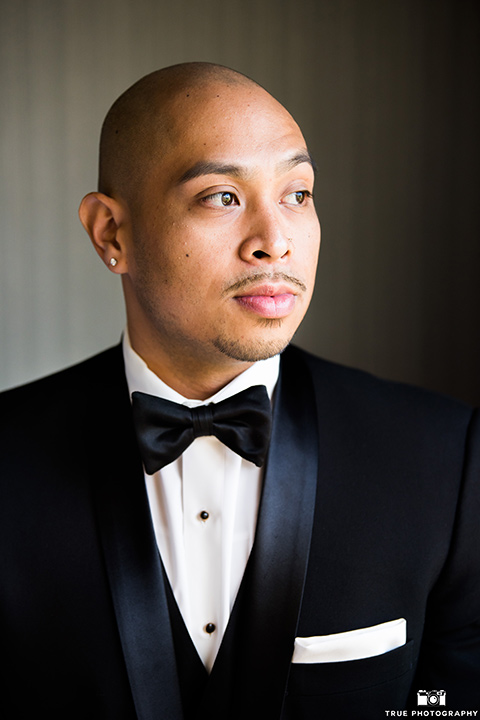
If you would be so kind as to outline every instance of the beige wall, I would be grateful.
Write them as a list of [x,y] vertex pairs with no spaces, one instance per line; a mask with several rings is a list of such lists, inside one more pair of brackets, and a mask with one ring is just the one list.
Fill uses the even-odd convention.
[[0,190],[0,387],[8,387],[62,367],[117,341],[124,325],[120,284],[98,261],[75,215],[82,195],[95,188],[98,133],[103,116],[117,95],[140,76],[163,65],[196,59],[224,63],[253,76],[289,107],[304,129],[319,168],[316,200],[323,228],[323,245],[315,301],[297,340],[304,346],[332,359],[362,367],[382,375],[421,384],[480,403],[480,246],[478,228],[479,171],[479,3],[474,0],[170,0],[4,0],[0,3],[1,167]]

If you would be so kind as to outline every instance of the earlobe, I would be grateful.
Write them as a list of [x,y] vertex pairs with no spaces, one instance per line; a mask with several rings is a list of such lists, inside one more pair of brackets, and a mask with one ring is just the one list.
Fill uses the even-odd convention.
[[127,268],[126,263],[126,255],[120,229],[123,223],[123,211],[119,202],[103,193],[91,192],[84,197],[79,208],[79,217],[92,242],[97,253],[112,272],[119,274],[125,273]]

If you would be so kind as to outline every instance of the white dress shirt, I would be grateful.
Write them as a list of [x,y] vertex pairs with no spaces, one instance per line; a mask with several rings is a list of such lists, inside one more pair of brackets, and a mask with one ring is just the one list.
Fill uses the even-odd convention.
[[[158,549],[180,611],[197,651],[209,672],[213,666],[253,544],[263,476],[263,470],[245,460],[212,436],[197,438],[184,452],[181,457],[152,475],[144,475]],[[223,400],[253,385],[265,385],[271,400],[279,372],[279,355],[256,363],[211,397],[204,401],[185,398],[168,386],[152,372],[131,346],[127,332],[124,333],[123,346],[127,381],[130,394],[139,391],[192,407]]]

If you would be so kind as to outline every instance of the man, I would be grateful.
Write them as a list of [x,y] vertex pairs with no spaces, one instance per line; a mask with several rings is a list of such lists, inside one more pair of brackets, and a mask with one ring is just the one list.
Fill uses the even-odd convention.
[[299,128],[285,109],[253,81],[229,69],[198,62],[164,69],[140,80],[113,104],[102,129],[99,189],[82,200],[80,217],[106,267],[122,277],[128,324],[122,345],[59,374],[5,394],[2,399],[2,569],[3,717],[104,718],[109,720],[206,718],[227,719],[377,718],[421,703],[469,711],[480,707],[480,564],[478,543],[480,444],[478,416],[463,404],[327,363],[292,347],[285,349],[308,308],[321,235],[313,203],[314,166]]

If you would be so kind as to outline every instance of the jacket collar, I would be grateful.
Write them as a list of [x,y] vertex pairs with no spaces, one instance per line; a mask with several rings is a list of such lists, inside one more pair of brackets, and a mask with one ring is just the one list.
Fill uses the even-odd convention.
[[145,487],[142,464],[136,444],[129,397],[123,367],[123,360],[119,346],[108,369],[108,384],[102,385],[103,401],[95,416],[96,427],[100,428],[102,452],[95,452],[91,459],[92,469],[94,501],[96,505],[99,530],[120,638],[138,720],[178,719],[183,716],[168,609],[161,563],[156,546]]
[[276,396],[272,436],[254,546],[231,618],[211,676],[206,705],[208,718],[238,720],[256,716],[259,707],[267,707],[262,713],[262,720],[273,720],[280,717],[290,666],[301,603],[310,547],[318,472],[318,433],[312,382],[298,350],[288,349],[282,357],[281,374]]
[[[267,464],[255,542],[225,636],[212,672],[203,703],[209,720],[241,720],[258,712],[259,702],[268,696],[268,708],[262,720],[276,720],[281,713],[302,597],[311,538],[317,479],[318,434],[313,390],[309,372],[298,351],[289,348],[282,357],[280,380],[276,392],[272,438]],[[140,458],[136,446],[121,352],[119,347],[115,356],[116,368],[108,386],[103,388],[104,400],[95,420],[105,433],[101,447],[107,450],[92,457],[92,472],[99,528],[118,627],[138,720],[155,720],[159,717],[175,720],[182,717],[181,701],[163,573],[154,537]]]

